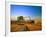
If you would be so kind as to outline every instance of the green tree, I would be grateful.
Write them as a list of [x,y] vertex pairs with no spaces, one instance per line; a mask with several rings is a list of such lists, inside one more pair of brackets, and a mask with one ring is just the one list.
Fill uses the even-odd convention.
[[16,18],[18,19],[16,20],[20,21],[24,20],[23,17],[24,16],[20,16]]

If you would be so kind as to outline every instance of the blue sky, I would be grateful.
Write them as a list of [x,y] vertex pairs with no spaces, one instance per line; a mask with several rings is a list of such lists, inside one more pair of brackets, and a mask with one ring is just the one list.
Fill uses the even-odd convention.
[[40,6],[34,6],[22,5],[12,5],[10,6],[11,12],[11,16],[26,16],[37,17],[41,18],[42,12],[42,7]]

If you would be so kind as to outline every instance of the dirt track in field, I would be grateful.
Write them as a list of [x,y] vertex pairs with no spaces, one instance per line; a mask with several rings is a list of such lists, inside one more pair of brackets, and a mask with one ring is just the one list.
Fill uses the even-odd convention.
[[24,31],[38,31],[42,30],[42,25],[40,24],[33,24],[28,22],[18,23],[15,21],[11,21],[11,32],[15,32]]

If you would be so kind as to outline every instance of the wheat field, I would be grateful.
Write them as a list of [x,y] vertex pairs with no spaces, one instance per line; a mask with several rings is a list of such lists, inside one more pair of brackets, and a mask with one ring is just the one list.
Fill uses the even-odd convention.
[[17,21],[13,21],[12,19],[11,23],[10,27],[11,25],[11,32],[15,32],[24,31],[41,31],[42,29],[41,21],[33,21],[35,22],[29,21],[19,21],[21,22]]

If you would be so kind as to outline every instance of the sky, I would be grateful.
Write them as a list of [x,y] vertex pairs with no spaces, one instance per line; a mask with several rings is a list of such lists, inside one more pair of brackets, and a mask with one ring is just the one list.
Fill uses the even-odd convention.
[[11,5],[10,8],[11,12],[11,16],[28,16],[41,18],[42,12],[42,7],[40,6],[33,6],[29,5],[31,6],[25,5]]

